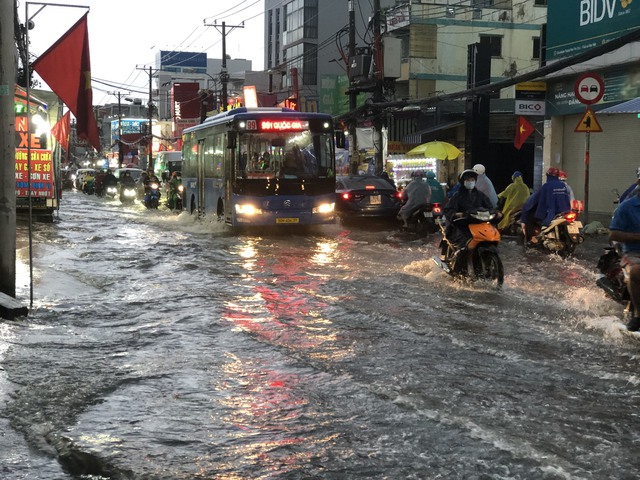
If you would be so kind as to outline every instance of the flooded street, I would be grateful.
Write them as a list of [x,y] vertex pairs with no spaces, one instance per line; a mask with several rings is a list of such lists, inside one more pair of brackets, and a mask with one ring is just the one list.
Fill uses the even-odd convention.
[[[506,267],[502,291],[456,283],[431,261],[439,239],[435,236],[423,241],[397,234],[392,228],[326,226],[307,231],[233,233],[222,225],[165,210],[147,211],[139,204],[124,207],[118,202],[66,191],[58,221],[34,226],[34,307],[27,320],[0,323],[0,399],[5,441],[17,450],[0,454],[1,479],[111,478],[116,479],[627,479],[637,478],[640,417],[639,339],[621,333],[614,325],[623,310],[595,286],[598,240],[585,244],[576,258],[565,260],[531,251],[525,256],[515,241],[505,240],[499,249]],[[26,305],[29,298],[27,228],[20,224],[18,296]]]

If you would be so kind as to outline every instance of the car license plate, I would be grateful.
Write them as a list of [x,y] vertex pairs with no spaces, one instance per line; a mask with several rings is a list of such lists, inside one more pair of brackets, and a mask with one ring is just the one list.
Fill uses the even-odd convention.
[[576,221],[572,223],[567,225],[567,229],[569,234],[579,234],[580,232],[580,228],[582,227],[582,223],[578,221]]
[[381,204],[381,196],[379,195],[371,195],[369,198],[369,202],[370,204],[379,205]]
[[276,223],[281,224],[290,224],[299,223],[299,218],[276,218]]

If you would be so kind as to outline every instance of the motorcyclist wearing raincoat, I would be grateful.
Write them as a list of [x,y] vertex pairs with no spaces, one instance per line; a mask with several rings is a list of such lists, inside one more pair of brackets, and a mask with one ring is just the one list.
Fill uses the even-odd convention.
[[447,229],[445,234],[449,241],[458,247],[466,245],[471,236],[468,225],[457,222],[455,220],[479,209],[484,209],[488,211],[494,211],[495,209],[490,200],[485,194],[477,189],[476,184],[479,175],[473,170],[469,169],[464,171],[460,174],[459,181],[461,186],[458,190],[449,200],[444,209],[444,213],[447,221]]
[[408,220],[412,213],[422,206],[427,205],[430,201],[431,193],[431,189],[424,177],[424,172],[421,170],[417,170],[411,174],[412,179],[403,191],[403,195],[407,200],[398,212],[397,218],[403,221],[403,226],[408,228]]
[[443,188],[441,184],[437,181],[435,172],[430,170],[426,172],[426,176],[427,182],[431,188],[431,192],[430,203],[440,203],[440,205],[444,205],[445,199],[445,193]]
[[491,202],[494,208],[496,208],[498,203],[498,197],[492,182],[485,173],[486,169],[482,164],[477,164],[473,166],[473,170],[477,173],[478,177],[476,183],[476,188],[487,196]]
[[511,221],[510,217],[515,212],[520,210],[530,195],[529,187],[524,183],[521,171],[515,171],[512,175],[512,183],[507,186],[498,196],[499,202],[504,199],[504,205],[502,208],[503,217],[498,226],[498,230],[504,230],[510,225]]
[[553,166],[547,170],[547,181],[540,189],[528,198],[522,208],[521,218],[521,222],[524,226],[526,241],[530,241],[537,227],[542,226],[548,226],[555,216],[560,213],[571,211],[571,205],[568,190],[565,183],[559,180],[559,170]]

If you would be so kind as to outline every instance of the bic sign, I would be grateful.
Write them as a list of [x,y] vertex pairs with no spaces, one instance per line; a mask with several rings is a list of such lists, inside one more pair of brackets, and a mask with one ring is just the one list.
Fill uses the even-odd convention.
[[545,100],[519,100],[515,99],[515,115],[534,115],[545,116]]
[[[597,23],[603,20],[606,14],[608,19],[612,19],[614,15],[617,0],[580,0],[580,26]],[[624,8],[628,2],[622,1]]]

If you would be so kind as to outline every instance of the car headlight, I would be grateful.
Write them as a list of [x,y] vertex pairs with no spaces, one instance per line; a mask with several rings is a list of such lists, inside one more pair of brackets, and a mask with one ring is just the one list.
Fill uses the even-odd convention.
[[334,211],[335,203],[325,203],[317,206],[313,208],[312,213],[315,214],[319,213],[322,214],[327,213],[331,213]]
[[262,210],[250,204],[237,204],[236,203],[235,208],[237,214],[246,215],[250,216],[258,214],[262,214]]

